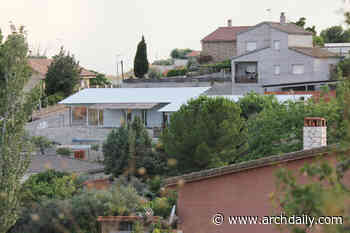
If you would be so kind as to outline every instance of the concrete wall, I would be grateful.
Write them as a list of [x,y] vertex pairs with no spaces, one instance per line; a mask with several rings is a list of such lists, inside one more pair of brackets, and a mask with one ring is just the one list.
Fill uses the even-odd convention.
[[288,43],[289,47],[313,47],[313,40],[312,35],[288,35]]
[[262,47],[267,47],[270,43],[270,30],[268,25],[267,24],[263,24],[258,27],[254,29],[241,33],[237,34],[237,55],[239,55],[243,54],[247,52],[246,47],[247,42],[256,42],[257,44],[257,49],[264,48]]
[[202,50],[201,54],[204,55],[209,55],[213,58],[213,62],[218,62],[230,59],[237,54],[236,49],[236,41],[231,41],[233,42],[202,42]]

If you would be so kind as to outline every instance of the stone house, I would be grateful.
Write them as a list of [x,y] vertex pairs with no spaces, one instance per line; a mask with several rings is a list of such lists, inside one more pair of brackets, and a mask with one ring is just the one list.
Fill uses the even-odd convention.
[[[275,225],[253,224],[229,224],[228,216],[257,216],[260,220],[265,216],[275,216],[281,214],[276,208],[271,199],[271,194],[276,191],[276,173],[279,169],[284,168],[288,169],[298,174],[299,169],[305,165],[319,161],[321,157],[330,161],[331,164],[335,164],[336,160],[334,151],[335,147],[326,147],[324,119],[318,118],[305,119],[304,136],[304,150],[281,155],[271,156],[259,159],[207,170],[205,170],[167,179],[165,188],[178,190],[177,214],[178,218],[178,229],[186,233],[198,232],[203,233],[228,233],[256,232],[263,233],[275,233],[282,232]],[[297,176],[298,182],[304,183],[311,182],[306,176],[300,175]],[[221,223],[213,222],[218,215],[224,216]],[[347,173],[345,180],[348,181],[349,173]]]
[[280,22],[263,22],[247,30],[238,32],[236,36],[237,40],[237,56],[232,57],[232,71],[233,95],[240,91],[240,94],[250,91],[261,93],[265,91],[286,91],[290,90],[301,91],[309,91],[318,90],[322,84],[324,85],[331,81],[331,73],[340,59],[338,55],[329,51],[317,47],[313,47],[313,42],[312,33],[308,32],[292,23],[286,23],[286,16],[282,12]]
[[[53,60],[52,59],[42,58],[30,58],[29,60],[28,58],[28,63],[31,68],[33,73],[25,89],[29,90],[33,88],[38,85],[43,89],[45,88],[45,82],[44,82],[48,68],[51,64]],[[90,79],[94,78],[97,76],[95,74],[83,68],[82,69],[80,75],[80,89],[87,88],[91,87],[90,86]]]
[[232,20],[228,20],[228,23],[226,27],[220,27],[213,32],[208,35],[204,38],[201,41],[202,48],[201,55],[206,56],[210,56],[213,58],[213,62],[219,62],[230,59],[237,54],[236,37],[238,32],[246,30],[251,27],[245,26],[232,26]]

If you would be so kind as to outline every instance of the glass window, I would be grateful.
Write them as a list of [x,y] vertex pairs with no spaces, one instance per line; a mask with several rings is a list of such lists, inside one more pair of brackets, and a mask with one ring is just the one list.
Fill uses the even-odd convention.
[[275,41],[274,42],[274,49],[276,50],[280,50],[280,42],[281,41],[277,40]]
[[304,65],[296,64],[294,65],[292,65],[292,73],[295,74],[303,74],[304,72]]
[[280,65],[275,65],[274,68],[274,74],[276,75],[280,75]]
[[256,49],[257,47],[256,42],[247,42],[246,46],[246,50],[249,51],[257,50]]

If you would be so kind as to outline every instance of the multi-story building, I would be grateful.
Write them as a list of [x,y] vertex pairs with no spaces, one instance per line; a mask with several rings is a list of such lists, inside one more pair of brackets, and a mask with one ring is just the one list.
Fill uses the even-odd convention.
[[339,56],[335,53],[317,47],[313,47],[313,42],[312,33],[308,32],[292,23],[287,23],[285,13],[281,14],[280,22],[263,22],[244,31],[238,32],[236,36],[237,40],[237,55],[232,58],[232,78],[233,94],[243,94],[250,91],[261,93],[265,91],[285,91],[289,90],[308,91],[317,90],[322,85],[331,81],[331,73],[335,66],[339,60]]

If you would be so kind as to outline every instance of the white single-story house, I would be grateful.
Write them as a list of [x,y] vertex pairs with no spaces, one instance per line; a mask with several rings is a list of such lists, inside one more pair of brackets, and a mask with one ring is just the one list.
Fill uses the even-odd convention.
[[192,98],[196,98],[209,89],[209,87],[182,87],[180,88],[96,88],[84,89],[58,103],[68,106],[70,110],[70,125],[75,126],[79,125],[103,127],[119,127],[124,123],[131,121],[135,116],[139,116],[147,128],[152,128],[163,127],[167,123],[169,114],[179,109],[166,110],[165,106],[175,103],[180,106]]
[[[198,97],[206,92],[211,87],[182,87],[180,88],[95,88],[85,89],[59,102],[69,107],[70,116],[69,121],[70,126],[84,126],[107,127],[119,127],[124,123],[132,121],[137,115],[148,129],[165,127],[169,120],[170,113],[178,111],[183,104],[187,103],[190,99]],[[288,100],[295,101],[303,101],[311,98],[312,94],[288,94],[286,95],[276,95],[277,101],[284,102]],[[221,96],[237,102],[244,95],[227,95]]]

